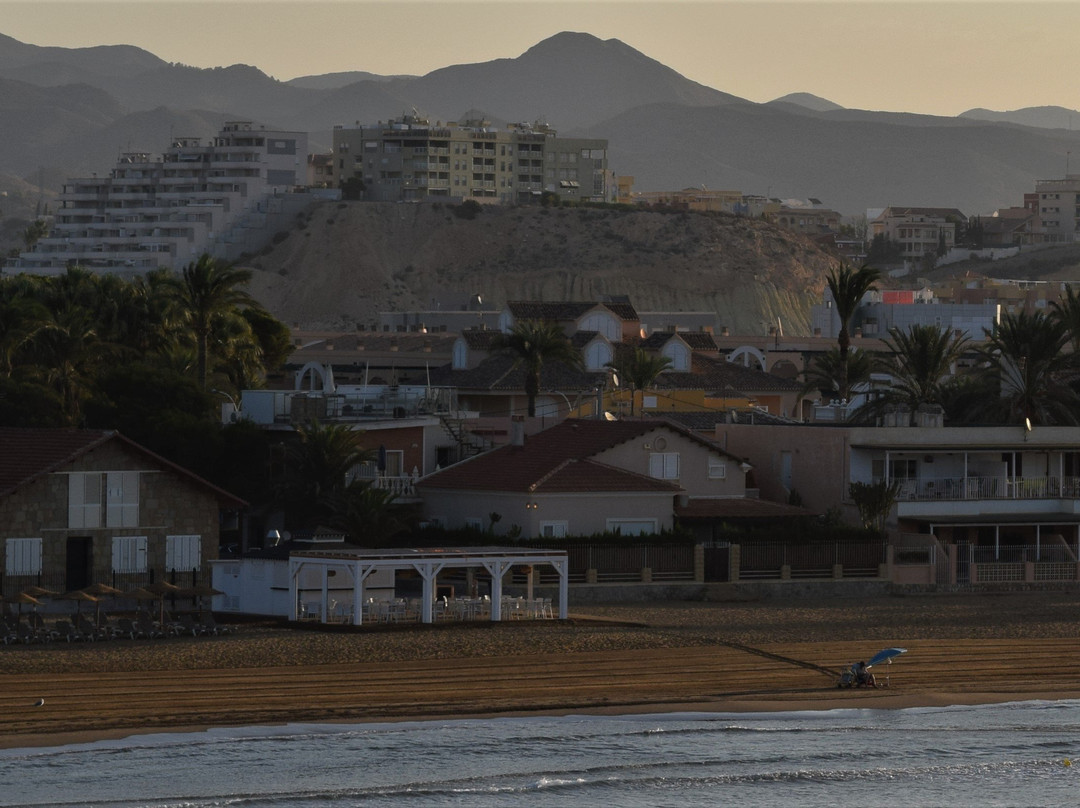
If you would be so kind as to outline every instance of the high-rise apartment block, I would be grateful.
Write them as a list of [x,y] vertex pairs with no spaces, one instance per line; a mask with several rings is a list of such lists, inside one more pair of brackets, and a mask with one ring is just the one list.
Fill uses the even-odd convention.
[[161,157],[145,153],[124,153],[108,176],[67,180],[50,233],[12,263],[10,268],[41,274],[55,274],[74,264],[97,271],[144,271],[162,267],[176,270],[204,253],[230,260],[245,248],[251,233],[263,239],[268,218],[295,206],[285,200],[296,187],[307,182],[307,134],[263,129],[249,122],[231,122],[206,143],[199,138],[177,138]]
[[614,201],[618,189],[607,165],[607,140],[601,139],[562,138],[546,124],[513,124],[503,130],[482,119],[433,123],[414,114],[397,119],[372,125],[340,126],[333,130],[334,175],[337,185],[348,191],[349,181],[357,180],[363,185],[358,197],[368,201],[418,201],[427,199],[466,200],[507,204],[532,201],[548,190],[567,200]]

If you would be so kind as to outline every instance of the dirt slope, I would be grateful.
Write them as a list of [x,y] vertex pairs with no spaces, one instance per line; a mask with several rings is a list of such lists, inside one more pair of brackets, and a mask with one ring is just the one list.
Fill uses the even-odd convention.
[[589,300],[605,295],[629,295],[638,310],[717,311],[721,324],[744,333],[759,333],[780,315],[789,333],[807,332],[810,304],[819,299],[824,277],[833,259],[802,237],[757,220],[700,214],[529,207],[485,207],[472,219],[464,218],[461,209],[449,204],[324,203],[299,220],[295,229],[276,234],[273,245],[244,263],[255,270],[252,292],[274,314],[291,325],[352,328],[355,324],[375,322],[379,311],[460,307],[475,293],[497,306],[510,299]]

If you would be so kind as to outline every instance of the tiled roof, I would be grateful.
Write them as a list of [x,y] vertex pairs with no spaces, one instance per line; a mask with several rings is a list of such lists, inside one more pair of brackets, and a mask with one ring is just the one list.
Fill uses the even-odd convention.
[[235,505],[246,505],[244,501],[114,431],[35,428],[0,428],[0,496],[7,496],[22,486],[73,463],[77,458],[111,440],[121,441],[128,450],[152,459],[156,463],[171,469],[202,487],[211,490],[220,501]]
[[461,332],[461,337],[465,340],[468,347],[473,349],[484,350],[490,350],[501,336],[501,332],[493,329],[469,329]]
[[[469,369],[453,370],[449,364],[430,370],[431,384],[438,386],[452,386],[464,390],[519,391],[524,390],[525,372],[524,367],[514,367],[514,357],[496,354],[485,359],[475,368]],[[560,362],[548,362],[541,367],[541,390],[557,389],[571,391],[592,389],[606,377],[605,372],[590,372],[574,369]]]
[[636,321],[640,318],[631,303],[619,301],[605,302],[590,301],[579,302],[508,301],[507,306],[514,318],[518,320],[536,320],[565,321],[576,320],[586,313],[596,308],[605,308],[623,321]]
[[806,517],[819,515],[814,511],[799,507],[759,499],[745,498],[728,498],[718,499],[692,498],[685,504],[676,504],[675,513],[679,519],[760,519]]
[[657,388],[700,389],[719,394],[723,391],[733,391],[749,394],[768,392],[798,392],[801,388],[797,382],[769,373],[745,367],[722,358],[715,358],[695,353],[692,358],[692,372],[666,371],[659,376],[656,382]]
[[639,347],[648,350],[657,350],[667,343],[672,338],[677,336],[681,339],[694,351],[705,351],[716,352],[718,348],[711,334],[703,331],[687,332],[656,331],[650,334],[639,343]]
[[570,419],[527,438],[524,446],[507,445],[454,465],[422,479],[417,485],[422,488],[526,492],[577,491],[680,491],[678,486],[591,460],[599,453],[642,436],[658,428],[669,429],[728,457],[719,446],[674,424],[662,420],[612,421]]

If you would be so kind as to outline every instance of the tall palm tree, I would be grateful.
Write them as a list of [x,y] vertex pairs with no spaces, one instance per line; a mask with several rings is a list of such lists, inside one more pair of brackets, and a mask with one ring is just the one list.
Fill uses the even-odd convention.
[[983,372],[987,374],[1000,392],[1000,398],[983,402],[982,413],[1003,419],[1007,423],[1022,423],[1025,418],[1036,424],[1063,424],[1074,425],[1080,422],[1080,396],[1068,383],[1068,377],[1077,367],[1077,355],[1062,351],[1071,339],[1063,320],[1036,312],[1032,315],[1022,311],[1015,315],[1006,314],[993,331],[987,333],[987,341],[981,352],[986,362]]
[[869,410],[879,413],[885,405],[905,404],[913,415],[922,404],[944,405],[946,397],[946,386],[954,374],[956,363],[969,347],[968,340],[938,326],[924,325],[913,325],[906,333],[898,328],[890,329],[890,335],[884,342],[891,352],[879,361],[878,368],[892,377],[892,384],[879,397],[867,405]]
[[525,374],[524,387],[528,402],[528,416],[535,417],[535,400],[539,394],[542,365],[551,362],[561,362],[575,368],[581,367],[582,361],[580,352],[574,347],[558,325],[550,321],[524,320],[514,324],[509,333],[500,335],[494,344],[495,350],[514,357],[514,367],[524,367]]
[[43,304],[8,279],[2,279],[0,283],[0,377],[10,377],[16,362],[17,355],[28,346],[36,333],[45,325],[48,315],[48,310]]
[[285,500],[295,511],[293,516],[303,521],[328,517],[347,490],[349,472],[361,463],[372,459],[374,453],[361,447],[361,434],[343,424],[324,424],[314,421],[296,426],[297,441],[290,446],[287,458],[288,468]]
[[645,390],[652,386],[661,373],[672,364],[672,360],[668,357],[650,353],[639,347],[635,347],[632,352],[625,352],[613,362],[606,363],[606,367],[612,368],[618,375],[620,386],[629,386],[631,391],[631,400],[630,417],[634,416],[635,396],[636,390]]
[[847,358],[850,346],[850,338],[849,329],[851,320],[863,297],[881,277],[880,271],[865,264],[855,269],[842,261],[839,266],[832,269],[826,279],[840,323],[838,338],[841,380],[840,387],[842,391],[850,390],[847,378]]
[[258,305],[252,296],[240,287],[249,282],[252,276],[251,270],[238,268],[204,254],[198,260],[184,267],[180,276],[170,279],[164,290],[172,313],[179,323],[190,331],[196,343],[196,378],[201,388],[207,388],[211,336],[218,321],[237,314],[239,307]]

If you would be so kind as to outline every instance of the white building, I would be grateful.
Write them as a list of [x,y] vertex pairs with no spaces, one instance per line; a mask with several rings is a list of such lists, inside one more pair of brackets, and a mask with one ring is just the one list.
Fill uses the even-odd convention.
[[231,122],[206,144],[199,138],[177,138],[160,157],[143,152],[123,154],[108,176],[70,179],[65,183],[51,233],[14,261],[11,268],[41,274],[57,274],[72,264],[95,270],[143,272],[160,267],[177,270],[204,253],[229,261],[262,240],[275,218],[289,216],[309,202],[307,195],[291,193],[307,181],[307,137],[305,133],[268,130],[248,122]]

